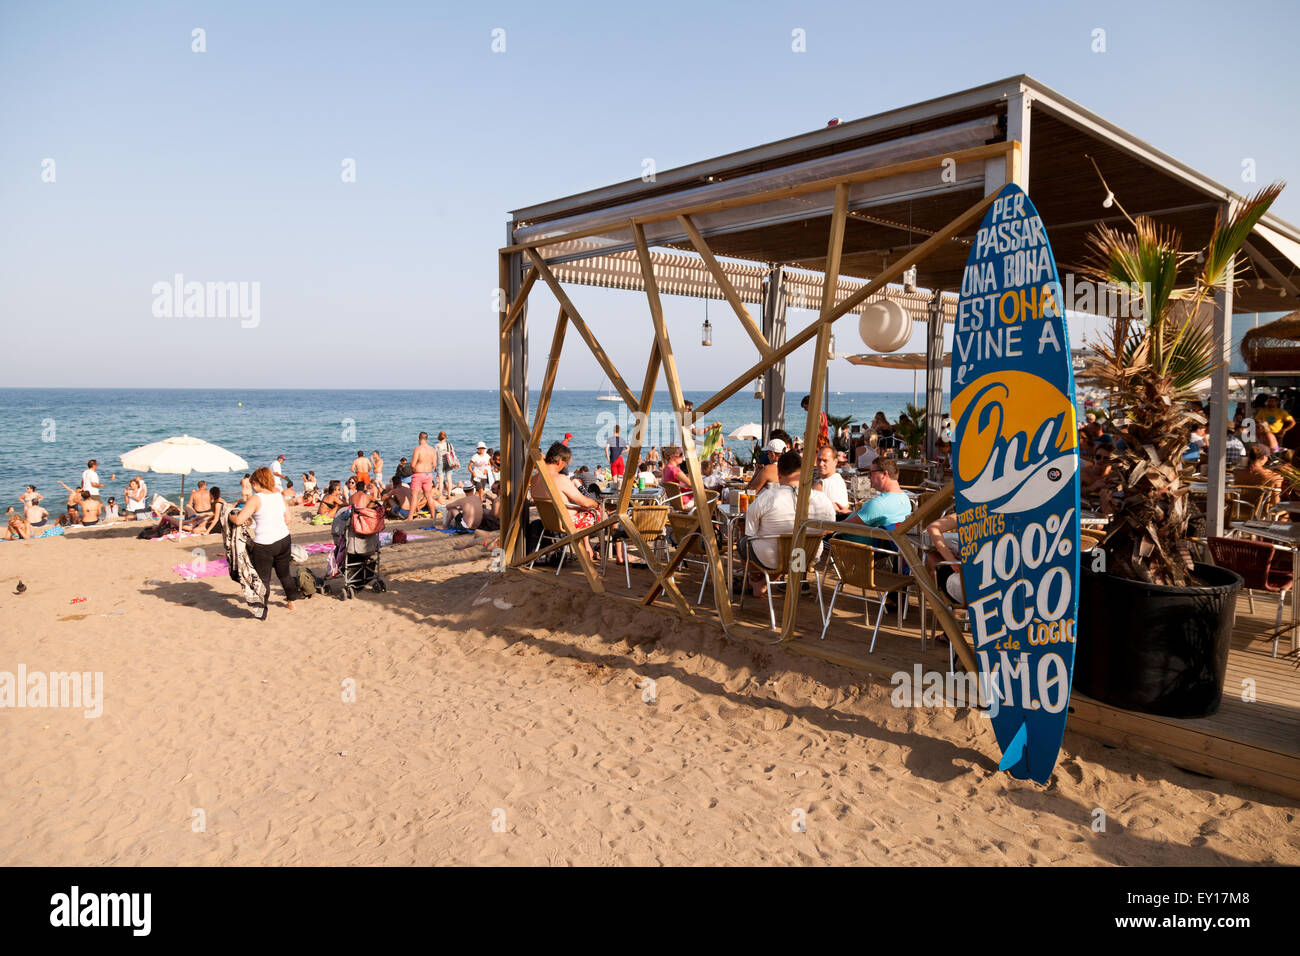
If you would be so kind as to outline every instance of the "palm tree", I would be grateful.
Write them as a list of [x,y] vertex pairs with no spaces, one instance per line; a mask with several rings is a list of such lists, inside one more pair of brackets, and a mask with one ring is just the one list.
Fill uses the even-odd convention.
[[1087,277],[1124,289],[1137,310],[1121,308],[1101,339],[1089,343],[1096,354],[1078,378],[1111,391],[1113,419],[1122,419],[1126,447],[1115,455],[1120,499],[1104,546],[1110,570],[1121,576],[1150,583],[1187,586],[1192,562],[1187,539],[1189,517],[1183,457],[1192,428],[1206,419],[1190,407],[1195,385],[1221,365],[1214,337],[1196,318],[1202,303],[1233,281],[1237,252],[1285,185],[1277,182],[1236,205],[1229,215],[1219,214],[1207,245],[1198,250],[1183,251],[1179,233],[1144,216],[1132,218],[1120,207],[1132,229],[1100,225],[1086,238],[1091,260],[1080,269]]

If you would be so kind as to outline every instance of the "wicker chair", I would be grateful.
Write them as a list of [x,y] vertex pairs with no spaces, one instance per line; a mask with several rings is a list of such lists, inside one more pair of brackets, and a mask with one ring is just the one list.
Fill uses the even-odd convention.
[[869,653],[873,652],[889,594],[901,594],[898,610],[900,628],[907,599],[907,593],[913,583],[911,576],[885,569],[880,565],[897,560],[897,552],[846,539],[837,538],[830,541],[830,565],[838,577],[829,603],[823,615],[822,639],[824,639],[832,617],[835,604],[841,589],[847,586],[861,589],[864,606],[864,618],[869,624],[869,592],[875,592],[875,599],[879,601],[879,609],[873,630]]
[[1234,571],[1242,576],[1247,593],[1250,609],[1254,613],[1253,591],[1258,590],[1275,593],[1278,601],[1272,656],[1277,657],[1282,613],[1286,596],[1295,584],[1290,567],[1274,567],[1273,563],[1279,555],[1287,555],[1288,551],[1267,543],[1234,538],[1210,537],[1207,542],[1214,564]]
[[702,603],[711,567],[706,557],[697,518],[693,513],[673,512],[667,516],[673,539],[676,545],[676,553],[685,552],[679,566],[696,565],[703,568],[703,578],[696,604]]
[[[541,550],[548,541],[552,542],[562,540],[567,534],[562,523],[558,509],[554,502],[548,498],[538,498],[534,497],[533,504],[543,525],[543,532],[538,541],[537,550]],[[567,544],[560,549],[560,555],[556,572],[558,577],[570,547]],[[531,569],[535,563],[536,557],[527,565]]]
[[[747,546],[739,608],[743,608],[748,589],[749,571],[751,564],[763,575],[767,589],[767,596],[771,626],[773,630],[777,629],[772,591],[773,587],[778,584],[784,585],[785,581],[773,580],[785,574],[791,566],[794,534],[783,534],[759,535],[744,539],[744,541],[771,540],[776,542],[777,556],[775,567],[768,567],[756,558],[751,547]],[[821,601],[821,571],[816,567],[817,558],[821,552],[823,533],[808,532],[805,536],[805,552],[811,552],[813,557],[807,561],[805,570],[814,573],[820,607]]]
[[[653,549],[660,545],[664,548],[666,561],[668,544],[665,534],[670,508],[666,505],[642,505],[632,505],[622,520],[629,521],[649,547]],[[631,590],[630,575],[630,550],[632,546],[630,536],[620,528],[611,535],[615,541],[624,540],[628,552],[624,557],[625,580],[627,589]],[[608,558],[605,553],[602,562],[602,575]]]

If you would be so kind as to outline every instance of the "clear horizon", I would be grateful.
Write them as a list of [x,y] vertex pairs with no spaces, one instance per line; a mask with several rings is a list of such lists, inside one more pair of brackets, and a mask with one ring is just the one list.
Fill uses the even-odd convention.
[[[1220,8],[1199,2],[1138,8],[1117,2],[1018,10],[1009,18],[950,2],[926,10],[942,30],[923,31],[911,9],[867,10],[845,3],[749,4],[740,18],[728,7],[668,2],[654,9],[506,4],[487,10],[234,2],[189,8],[150,0],[130,5],[9,6],[0,11],[0,151],[0,312],[12,356],[6,382],[17,387],[129,387],[143,376],[156,387],[321,388],[324,380],[491,390],[498,374],[492,294],[508,210],[638,177],[648,156],[663,170],[820,128],[830,119],[866,116],[1025,72],[1215,180],[1244,192],[1242,162],[1253,159],[1259,186],[1279,178],[1300,183],[1300,133],[1293,98],[1300,76],[1289,42],[1300,16],[1281,1],[1253,5],[1250,30],[1205,30]],[[685,388],[701,392],[740,373],[755,353],[724,303],[710,305],[715,346],[700,347],[703,302],[666,296],[665,309]],[[573,286],[569,292],[626,378],[639,380],[650,338],[644,296]],[[258,320],[173,318],[169,285],[177,275],[203,282],[236,282],[257,305]],[[908,392],[910,373],[858,368],[836,361],[831,372],[832,390]],[[599,389],[603,374],[585,349],[568,349],[557,382],[567,388]],[[547,289],[533,292],[532,377],[538,378],[556,307]],[[1202,81],[1191,70],[1204,63],[1242,64],[1242,80]],[[1300,222],[1300,184],[1283,192],[1273,212]],[[788,360],[789,383],[809,380],[811,345]],[[856,330],[839,323],[840,351],[858,351]],[[1271,82],[1246,81],[1246,68],[1268,62]],[[1076,347],[1096,323],[1070,317]],[[791,51],[793,29],[806,31],[807,52]],[[1106,30],[1106,52],[1092,51],[1095,29]],[[497,29],[505,30],[505,52],[492,52]],[[628,68],[646,64],[644,90]],[[792,309],[792,330],[813,317]],[[866,54],[863,39],[889,36]],[[920,327],[906,350],[923,350]],[[546,95],[533,103],[539,75]]]

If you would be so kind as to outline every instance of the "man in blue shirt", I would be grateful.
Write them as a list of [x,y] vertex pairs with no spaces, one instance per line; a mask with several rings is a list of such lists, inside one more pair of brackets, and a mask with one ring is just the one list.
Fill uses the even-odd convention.
[[898,475],[897,464],[893,458],[878,457],[870,466],[869,477],[872,488],[878,492],[876,496],[868,500],[855,515],[847,519],[843,525],[858,524],[874,527],[889,527],[907,519],[913,509],[911,499],[902,489],[897,479]]

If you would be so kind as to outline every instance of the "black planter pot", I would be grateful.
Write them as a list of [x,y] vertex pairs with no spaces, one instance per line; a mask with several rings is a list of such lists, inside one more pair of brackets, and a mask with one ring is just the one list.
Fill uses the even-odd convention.
[[1197,563],[1194,574],[1209,586],[1184,588],[1152,585],[1082,569],[1073,687],[1089,697],[1127,710],[1178,718],[1208,717],[1220,707],[1236,606],[1236,596],[1244,580],[1232,570]]

